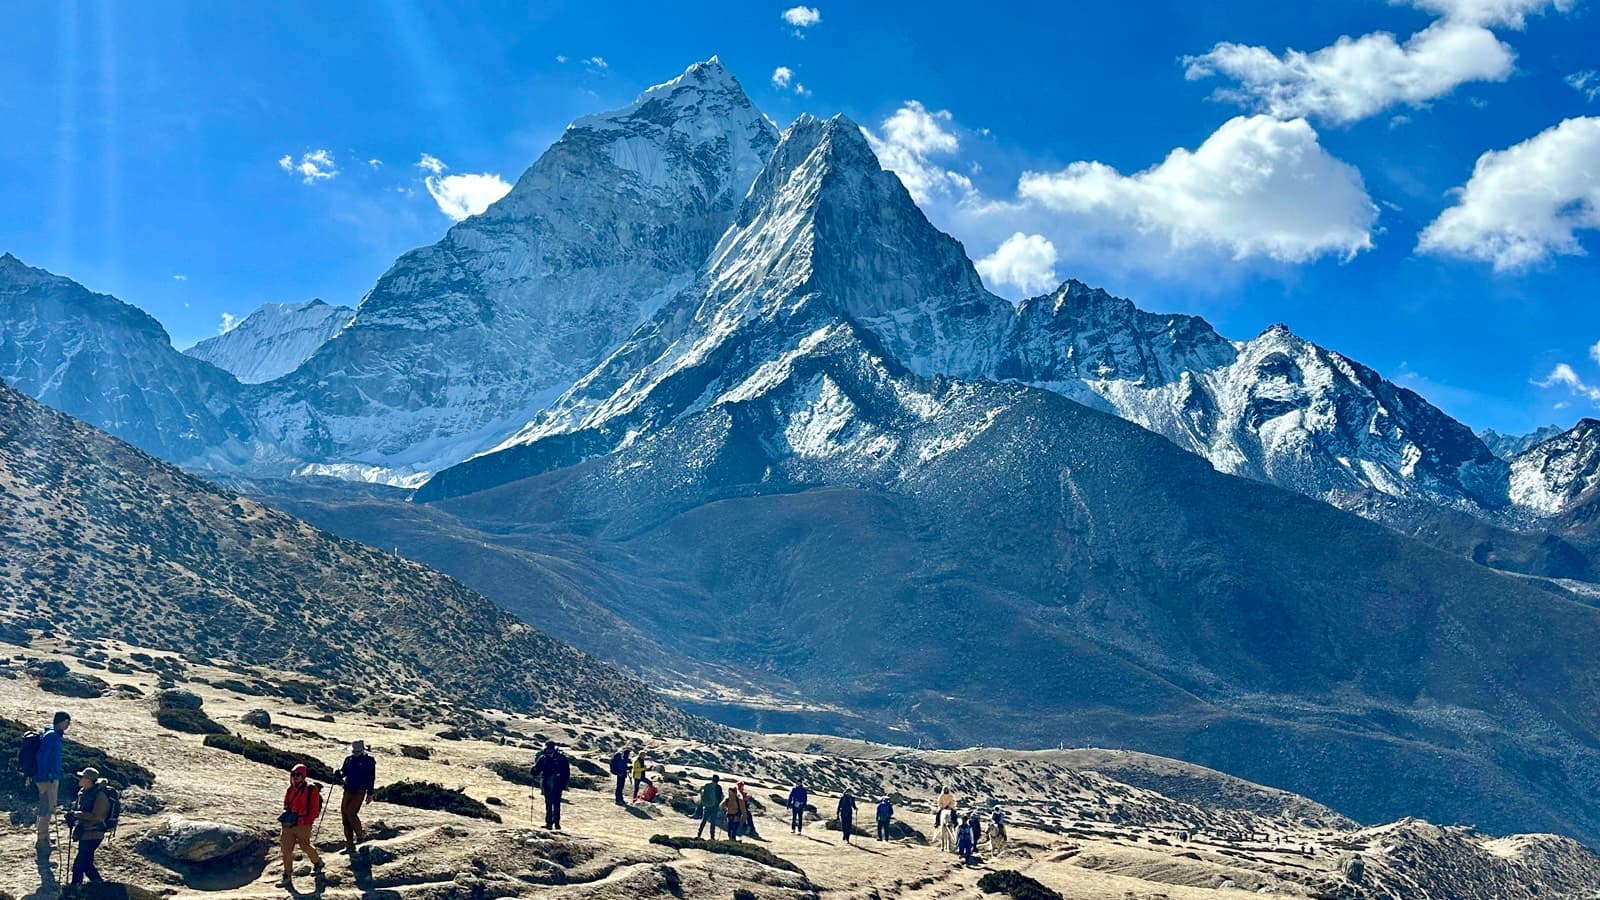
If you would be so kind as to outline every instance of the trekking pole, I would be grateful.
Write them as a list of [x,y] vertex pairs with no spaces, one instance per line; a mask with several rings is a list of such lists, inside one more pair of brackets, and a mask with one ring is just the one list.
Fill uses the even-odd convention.
[[[319,813],[311,838],[311,842],[314,848],[322,823],[326,817],[327,809],[326,803]],[[342,785],[335,784],[333,787],[335,791],[342,791]]]

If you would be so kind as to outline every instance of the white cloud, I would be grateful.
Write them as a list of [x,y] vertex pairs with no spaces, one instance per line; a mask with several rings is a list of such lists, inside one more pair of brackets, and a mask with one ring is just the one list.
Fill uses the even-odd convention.
[[1567,84],[1582,94],[1590,103],[1600,98],[1600,74],[1593,70],[1586,70],[1569,75],[1565,80]]
[[816,7],[796,6],[783,11],[782,18],[786,23],[797,28],[807,28],[818,24],[821,19],[820,11]]
[[1516,271],[1555,256],[1585,254],[1575,232],[1600,227],[1600,117],[1570,118],[1530,139],[1502,151],[1489,151],[1480,156],[1467,183],[1456,191],[1457,201],[1421,232],[1418,251],[1492,262],[1496,271]]
[[554,60],[559,64],[564,64],[568,61],[568,57],[564,55],[557,55]]
[[497,174],[481,173],[443,176],[432,175],[425,177],[425,185],[441,211],[456,222],[481,213],[511,190],[511,185]]
[[318,181],[331,179],[339,173],[332,155],[326,149],[318,149],[303,154],[297,164],[291,155],[287,154],[278,160],[278,164],[284,171],[299,174],[305,184],[313,184]]
[[418,167],[436,175],[441,173],[448,167],[432,154],[422,153],[419,160],[415,165]]
[[946,110],[930,112],[920,101],[910,100],[880,124],[881,134],[863,128],[866,138],[884,168],[895,172],[915,200],[920,204],[938,196],[964,197],[972,194],[972,183],[970,179],[933,161],[932,157],[954,155],[959,149],[959,137],[951,130],[952,114]]
[[604,69],[608,68],[609,64],[603,57],[597,56],[593,56],[584,61],[588,64],[598,69]]
[[382,160],[375,158],[367,159],[367,164],[374,169],[378,169],[383,165]]
[[803,97],[808,97],[812,95],[812,91],[803,84],[797,82],[794,88],[795,95],[796,94]]
[[1174,149],[1161,164],[1128,176],[1101,162],[1077,162],[1056,173],[1024,172],[1017,191],[1023,201],[1074,219],[1073,228],[1094,230],[1127,240],[1158,239],[1170,251],[1221,250],[1240,260],[1259,257],[1281,262],[1305,262],[1326,255],[1348,258],[1372,247],[1371,234],[1379,212],[1366,193],[1359,171],[1329,154],[1319,143],[1317,133],[1302,119],[1285,122],[1261,115],[1228,120],[1196,150]]
[[773,70],[771,77],[771,83],[774,88],[782,89],[786,89],[790,86],[793,76],[793,71],[786,66],[779,66]]
[[1600,364],[1600,342],[1598,342],[1589,348],[1589,357],[1598,364]]
[[239,320],[232,314],[228,312],[222,312],[218,329],[218,334],[226,333],[231,330],[237,325]]
[[1055,267],[1057,260],[1057,251],[1054,245],[1042,235],[1016,232],[1004,241],[994,252],[974,263],[977,271],[992,288],[1008,285],[1016,287],[1026,295],[1035,295],[1047,291],[1058,283]]
[[[1280,118],[1311,117],[1338,124],[1354,123],[1398,104],[1416,107],[1443,96],[1465,82],[1503,81],[1511,75],[1516,54],[1482,25],[1452,20],[1437,21],[1402,44],[1391,34],[1379,32],[1356,38],[1342,37],[1331,46],[1308,53],[1290,49],[1280,56],[1263,47],[1221,42],[1206,54],[1184,58],[1186,79],[1197,80],[1219,75],[1237,81],[1236,89],[1219,89],[1213,97],[1246,105]],[[1471,0],[1426,0],[1440,4],[1466,5]]]
[[1524,28],[1526,16],[1544,13],[1547,8],[1553,7],[1558,12],[1571,11],[1577,0],[1394,0],[1394,2],[1404,2],[1450,21],[1489,26],[1502,26],[1518,29]]
[[1584,397],[1593,402],[1600,402],[1600,386],[1591,385],[1580,378],[1568,363],[1558,363],[1546,378],[1531,383],[1542,388],[1566,387],[1574,396]]
[[188,280],[188,276],[185,274],[175,274],[171,277],[176,281],[184,282]]

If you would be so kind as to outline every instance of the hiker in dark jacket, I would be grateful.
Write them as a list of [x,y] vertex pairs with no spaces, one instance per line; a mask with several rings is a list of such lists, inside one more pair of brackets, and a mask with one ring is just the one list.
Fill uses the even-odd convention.
[[50,830],[58,800],[59,782],[62,776],[62,765],[64,733],[71,724],[70,714],[59,710],[54,716],[51,727],[44,730],[39,740],[39,745],[33,768],[29,774],[37,789],[38,801],[36,814],[37,834],[36,848],[47,852],[51,847]]
[[363,804],[370,801],[375,787],[375,759],[366,752],[364,741],[356,740],[351,743],[351,752],[336,772],[344,791],[341,801],[341,817],[346,840],[345,853],[354,855],[356,845],[365,839],[364,828],[359,816]]
[[311,782],[306,764],[296,764],[290,772],[291,783],[284,796],[280,850],[284,869],[279,885],[292,888],[293,864],[296,847],[300,848],[312,863],[315,881],[323,882],[323,863],[311,839],[313,827],[322,810],[321,785]]
[[614,801],[616,805],[626,805],[623,794],[631,767],[631,761],[629,751],[625,748],[615,752],[610,761],[610,771],[616,779]]
[[880,798],[876,808],[877,836],[878,841],[888,841],[888,830],[894,811],[892,802],[889,796],[885,795]]
[[554,741],[548,741],[536,760],[532,770],[533,777],[539,784],[545,803],[545,825],[547,829],[560,830],[561,797],[570,780],[570,763]]
[[78,885],[86,879],[93,884],[103,880],[96,866],[94,857],[105,836],[111,806],[108,781],[100,777],[98,770],[87,768],[77,773],[79,792],[74,811],[67,813],[67,822],[79,844],[71,869],[71,884]]
[[853,821],[856,809],[856,800],[846,787],[838,802],[837,813],[844,842],[849,844],[853,827]]
[[708,823],[710,827],[710,839],[715,841],[716,819],[724,797],[723,789],[720,784],[719,776],[713,775],[710,781],[702,789],[700,795],[700,807],[701,821],[696,834],[696,839],[700,838]]
[[968,819],[959,826],[957,838],[957,851],[963,859],[964,864],[971,865],[972,857],[976,847],[976,838],[973,833],[976,829],[975,820]]
[[791,811],[791,832],[797,834],[802,833],[804,821],[804,814],[808,798],[808,792],[801,782],[797,781],[789,794],[787,804]]

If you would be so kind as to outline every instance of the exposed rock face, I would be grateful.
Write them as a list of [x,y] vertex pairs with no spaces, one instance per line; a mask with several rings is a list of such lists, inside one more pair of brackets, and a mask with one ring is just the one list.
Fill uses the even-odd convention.
[[181,464],[203,467],[250,462],[259,450],[249,414],[241,402],[241,386],[229,373],[175,351],[165,330],[149,315],[108,295],[94,293],[67,278],[27,266],[9,253],[0,256],[0,381],[55,408],[96,425],[146,451]]
[[1573,511],[1584,501],[1592,499],[1600,482],[1600,421],[1585,418],[1571,429],[1547,438],[1513,457],[1511,461],[1511,496],[1515,503],[1546,515],[1559,516]]

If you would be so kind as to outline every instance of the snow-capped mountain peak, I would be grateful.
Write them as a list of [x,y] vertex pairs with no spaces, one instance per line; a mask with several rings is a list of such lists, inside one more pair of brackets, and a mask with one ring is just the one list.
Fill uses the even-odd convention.
[[525,424],[674,296],[692,284],[774,146],[778,134],[719,61],[710,59],[643,93],[626,108],[578,119],[519,179],[509,194],[486,211],[454,226],[439,243],[407,253],[372,287],[350,324],[290,376],[273,383],[278,390],[263,406],[263,418],[276,440],[326,473],[360,465],[363,476],[395,481],[437,470],[493,445]]
[[313,299],[296,304],[265,304],[224,333],[199,342],[184,352],[188,355],[208,362],[230,372],[243,383],[252,384],[269,381],[293,371],[324,343],[349,323],[355,311],[348,307],[331,305],[320,299]]
[[1585,417],[1572,428],[1537,443],[1511,459],[1510,490],[1512,501],[1519,505],[1545,515],[1559,515],[1573,508],[1600,486],[1600,420]]

